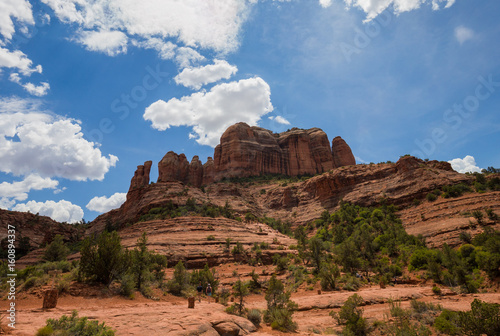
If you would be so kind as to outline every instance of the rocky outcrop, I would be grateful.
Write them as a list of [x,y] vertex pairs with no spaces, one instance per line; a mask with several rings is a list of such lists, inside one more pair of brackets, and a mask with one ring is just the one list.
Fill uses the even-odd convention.
[[338,136],[333,139],[332,144],[332,154],[335,167],[339,167],[349,165],[354,165],[356,164],[354,156],[350,148],[346,142],[339,136]]
[[335,153],[339,158],[337,164],[334,159],[327,135],[319,128],[312,128],[307,130],[295,128],[278,134],[259,127],[252,127],[244,123],[237,123],[226,130],[221,137],[220,143],[215,149],[214,157],[215,169],[215,182],[226,177],[241,177],[270,174],[279,174],[292,176],[321,174],[334,168],[346,165],[355,164],[354,157],[348,145],[339,136],[334,144],[338,144]]
[[152,164],[152,161],[147,161],[142,165],[137,166],[137,168],[131,181],[129,190],[135,189],[138,188],[149,185],[150,179],[150,172]]
[[[168,182],[179,181],[196,187],[200,187],[226,178],[237,177],[245,177],[272,174],[277,174],[290,176],[311,175],[320,174],[341,166],[356,164],[350,148],[342,138],[338,137],[334,139],[331,148],[327,135],[320,128],[312,128],[307,130],[295,128],[279,134],[263,128],[248,125],[244,123],[238,123],[229,127],[221,136],[220,143],[214,150],[214,160],[210,156],[206,163],[202,164],[198,156],[194,156],[190,164],[184,154],[177,154],[171,151],[166,154],[158,164],[159,175],[158,182]],[[135,176],[132,180],[130,190],[147,185],[145,181],[146,162],[144,167],[139,166]]]
[[187,180],[187,183],[194,186],[198,187],[202,185],[203,181],[203,165],[200,160],[198,156],[194,156],[189,165]]
[[203,174],[202,185],[212,184],[215,180],[215,165],[213,160],[212,157],[208,157],[207,161],[203,166]]
[[158,169],[159,173],[158,182],[166,182],[179,181],[186,182],[189,172],[189,163],[183,153],[179,155],[170,150],[162,159],[158,164]]

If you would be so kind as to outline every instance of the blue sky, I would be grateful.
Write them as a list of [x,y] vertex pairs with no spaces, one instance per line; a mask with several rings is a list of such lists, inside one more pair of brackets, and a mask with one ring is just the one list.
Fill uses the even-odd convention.
[[340,134],[351,147],[358,163],[396,161],[400,155],[411,154],[424,158],[450,161],[457,171],[475,171],[489,166],[500,167],[498,144],[500,140],[500,2],[493,0],[285,0],[166,1],[98,0],[0,0],[0,208],[44,214],[60,221],[77,222],[83,218],[88,221],[122,203],[137,165],[153,160],[152,182],[157,178],[157,163],[170,149],[191,158],[197,154],[204,163],[226,127],[239,121],[281,132],[293,127],[305,128],[320,127],[332,138]]

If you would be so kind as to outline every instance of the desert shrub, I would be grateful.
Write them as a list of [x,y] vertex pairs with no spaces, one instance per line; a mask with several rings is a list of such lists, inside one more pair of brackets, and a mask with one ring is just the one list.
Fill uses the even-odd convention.
[[53,262],[54,261],[58,261],[65,260],[70,251],[68,247],[64,244],[63,237],[60,235],[56,235],[50,244],[47,246],[45,251],[43,257],[44,260]]
[[349,274],[345,274],[340,278],[339,282],[342,284],[342,289],[350,291],[355,291],[359,289],[361,285],[361,284],[360,280],[356,277]]
[[131,273],[127,273],[123,275],[122,276],[120,280],[120,294],[124,296],[129,298],[133,298],[134,297],[134,293],[136,286],[135,276]]
[[335,290],[336,288],[337,279],[340,277],[340,271],[337,265],[333,263],[326,263],[326,262],[322,264],[319,274],[321,287],[324,290]]
[[481,224],[483,220],[484,216],[482,212],[479,210],[474,210],[472,213],[472,215],[476,220],[478,224]]
[[142,291],[144,286],[151,281],[163,281],[164,273],[164,269],[167,265],[167,260],[166,256],[160,255],[147,249],[147,236],[144,231],[137,241],[137,246],[130,253],[130,273],[134,275],[134,278],[137,288]]
[[281,273],[287,269],[289,263],[289,259],[285,256],[281,256],[278,254],[274,254],[273,257],[273,262],[275,266],[276,264],[276,272]]
[[244,298],[249,294],[248,283],[249,282],[244,282],[240,280],[237,280],[233,286],[233,293],[236,299],[239,299],[239,303],[235,303],[237,310],[237,314],[241,316],[243,315],[244,311]]
[[174,295],[182,295],[185,291],[189,289],[190,274],[186,270],[182,261],[179,261],[177,265],[175,266],[173,276],[171,280],[167,282],[167,287],[170,293]]
[[487,215],[490,220],[497,221],[499,218],[499,216],[490,208],[485,210]]
[[442,291],[441,292],[441,288],[435,285],[432,288],[432,292],[437,295],[441,295]]
[[463,334],[473,336],[485,334],[489,336],[500,335],[500,305],[487,303],[476,299],[471,304],[471,310],[466,312],[459,312],[459,325]]
[[45,327],[39,329],[36,335],[39,336],[49,335],[86,336],[115,336],[115,331],[103,323],[101,324],[97,321],[89,321],[87,317],[78,317],[78,313],[75,309],[71,316],[64,315],[59,319],[48,319]]
[[449,335],[460,335],[461,333],[459,325],[459,314],[456,312],[448,310],[443,310],[439,316],[435,320],[433,326],[436,330],[442,333]]
[[245,251],[241,242],[237,241],[235,246],[233,248],[231,252],[233,253],[231,254],[243,254]]
[[432,202],[436,200],[437,198],[437,196],[433,193],[429,193],[426,195],[426,199],[430,202]]
[[262,320],[262,317],[260,311],[257,309],[252,309],[247,312],[247,319],[251,321],[256,327],[259,327]]
[[81,249],[81,256],[79,268],[79,278],[95,281],[108,285],[115,279],[120,278],[128,269],[130,265],[130,260],[129,253],[124,250],[121,244],[119,234],[115,231],[111,233],[104,231],[95,239],[88,237],[83,241]]
[[262,285],[259,280],[259,275],[254,271],[256,270],[252,270],[251,274],[250,272],[251,279],[249,282],[248,287],[250,291],[254,293],[258,293],[262,287]]
[[213,235],[209,235],[208,237],[207,235],[207,240],[210,241],[214,241],[215,240],[215,236]]
[[368,323],[365,318],[362,317],[363,313],[362,309],[358,309],[358,307],[363,301],[362,297],[356,294],[354,294],[348,298],[338,313],[333,311],[330,312],[330,316],[331,316],[336,320],[339,325],[344,325],[343,334],[361,336],[368,335],[370,329]]
[[463,195],[463,193],[472,191],[470,187],[464,184],[460,183],[455,185],[449,186],[444,186],[443,189],[444,194],[443,195],[444,198],[451,198],[458,197]]
[[271,328],[286,332],[296,331],[298,325],[293,321],[292,316],[298,305],[294,302],[290,300],[290,293],[285,291],[283,283],[273,275],[269,281],[269,285],[265,297],[267,304],[267,309],[264,315],[264,319],[267,323],[271,323]]

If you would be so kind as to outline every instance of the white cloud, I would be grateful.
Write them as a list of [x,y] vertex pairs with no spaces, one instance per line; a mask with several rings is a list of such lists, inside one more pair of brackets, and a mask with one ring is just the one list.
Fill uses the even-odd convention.
[[175,82],[182,85],[198,90],[203,86],[207,84],[216,82],[222,79],[227,79],[237,72],[237,67],[229,64],[229,63],[223,60],[215,60],[214,64],[208,65],[202,67],[194,68],[186,68],[174,78]]
[[79,35],[76,40],[85,46],[88,50],[102,52],[110,56],[115,56],[119,54],[127,52],[127,48],[128,38],[123,32],[119,31],[108,31],[105,30],[101,31],[82,31]]
[[319,0],[320,5],[324,8],[327,8],[331,6],[332,2],[331,0]]
[[468,40],[473,39],[474,37],[474,32],[470,29],[466,27],[462,26],[459,26],[455,28],[455,36],[457,40],[460,44],[462,44]]
[[107,212],[113,209],[119,208],[126,200],[126,193],[116,193],[108,198],[105,196],[99,197],[95,197],[90,200],[87,205],[86,204],[87,209],[101,213]]
[[[421,5],[425,3],[431,3],[434,10],[439,9],[439,3],[443,2],[446,3],[444,8],[448,8],[454,4],[455,0],[344,0],[347,5],[348,6],[361,8],[367,15],[367,21],[372,20],[385,10],[391,6],[392,6],[395,13],[398,14],[420,8]],[[320,3],[329,1],[320,0]]]
[[18,24],[27,24],[31,25],[34,24],[33,13],[32,15],[31,4],[26,0],[2,0],[0,3],[0,34],[7,40],[11,39],[15,31],[15,27],[13,19],[14,17]]
[[174,98],[167,102],[160,100],[147,107],[143,116],[145,120],[150,120],[154,129],[165,130],[173,126],[192,126],[195,134],[191,134],[189,138],[196,138],[199,144],[213,146],[217,145],[220,137],[226,128],[237,122],[244,122],[255,126],[262,116],[274,110],[270,98],[270,87],[262,78],[256,77],[248,79],[216,85],[208,92],[198,92],[180,99]]
[[148,40],[144,41],[131,40],[132,45],[142,48],[147,49],[153,49],[157,51],[160,58],[166,60],[175,58],[175,52],[177,45],[169,41],[164,41],[159,38],[149,38]]
[[61,177],[77,181],[92,180],[102,180],[107,171],[117,163],[118,159],[114,154],[105,158],[95,144],[83,138],[79,121],[58,116],[41,110],[40,102],[33,100],[26,100],[15,98],[2,98],[0,102],[0,171],[17,175],[27,175],[36,173],[43,177]]
[[41,0],[53,9],[56,15],[62,22],[76,24],[87,30],[119,30],[134,38],[146,40],[155,39],[167,44],[167,39],[174,39],[184,46],[195,48],[210,49],[219,53],[225,53],[233,51],[238,47],[238,37],[242,23],[246,20],[249,6],[256,1],[236,0],[216,1],[194,0],[177,1],[173,0],[147,0],[143,1],[127,0],[102,1],[60,0]]
[[481,168],[478,167],[473,156],[468,155],[463,159],[458,158],[448,161],[451,165],[454,170],[460,173],[473,172],[481,172]]
[[50,178],[43,178],[36,174],[31,174],[26,177],[23,181],[13,182],[12,183],[4,182],[0,183],[0,197],[7,199],[13,199],[16,201],[23,201],[28,198],[28,194],[31,190],[54,189],[58,186],[58,181],[54,180]]
[[22,51],[18,50],[11,51],[5,48],[0,47],[0,68],[8,68],[15,69],[19,70],[22,74],[26,76],[30,76],[34,72],[42,73],[42,70],[41,66],[32,67],[33,62],[25,55]]
[[23,85],[22,86],[31,94],[37,96],[42,96],[46,95],[48,90],[50,89],[50,85],[46,82],[42,82],[41,85],[36,85],[32,83],[29,82]]
[[290,122],[283,117],[281,116],[277,116],[274,120],[279,123],[282,124],[286,125],[290,125]]
[[187,47],[179,47],[181,48],[177,48],[176,53],[175,60],[179,67],[183,68],[191,66],[196,63],[205,60],[205,57],[200,54],[195,50],[193,48]]
[[84,213],[82,208],[66,200],[62,200],[57,202],[49,200],[49,201],[42,202],[30,201],[24,204],[18,204],[11,210],[24,212],[39,213],[40,215],[47,216],[58,222],[76,223],[82,220]]

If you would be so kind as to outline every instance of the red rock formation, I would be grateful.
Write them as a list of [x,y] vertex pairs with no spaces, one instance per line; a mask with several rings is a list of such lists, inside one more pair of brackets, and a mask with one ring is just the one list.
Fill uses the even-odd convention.
[[187,180],[187,182],[193,186],[198,187],[202,186],[203,180],[203,165],[200,160],[198,156],[194,156],[189,166]]
[[167,182],[176,181],[187,182],[187,178],[189,173],[189,164],[184,154],[179,155],[173,152],[174,151],[169,151],[162,159],[158,164],[158,168],[159,172],[158,182]]
[[203,166],[203,176],[202,185],[205,185],[213,183],[215,179],[215,166],[212,157],[208,157],[207,161]]
[[136,170],[132,179],[131,182],[129,190],[149,185],[150,179],[150,170],[152,165],[152,161],[147,161],[142,165],[137,166],[137,170]]
[[214,157],[216,172],[215,181],[219,180],[225,177],[239,177],[266,174],[280,174],[294,176],[299,175],[323,173],[334,168],[333,160],[327,135],[321,130],[317,128],[306,130],[295,128],[289,131],[277,134],[259,127],[251,127],[244,123],[238,123],[228,128],[221,137],[221,142],[216,148]]
[[[339,137],[335,138],[333,142],[334,147],[332,149],[327,136],[320,128],[313,128],[306,130],[296,128],[279,134],[259,127],[252,127],[244,123],[238,123],[229,127],[221,136],[220,143],[214,150],[214,161],[211,157],[203,166],[197,155],[190,164],[183,153],[179,155],[171,151],[166,154],[158,164],[159,175],[158,182],[170,182],[177,181],[197,187],[215,182],[230,177],[245,177],[269,174],[279,174],[291,176],[320,174],[339,166],[356,164],[354,158],[348,145]],[[149,184],[149,169],[146,183],[144,168],[139,167],[131,183],[130,190]]]
[[332,154],[335,167],[339,167],[349,165],[354,165],[356,164],[354,156],[350,148],[346,142],[339,136],[338,136],[333,139],[332,144]]

